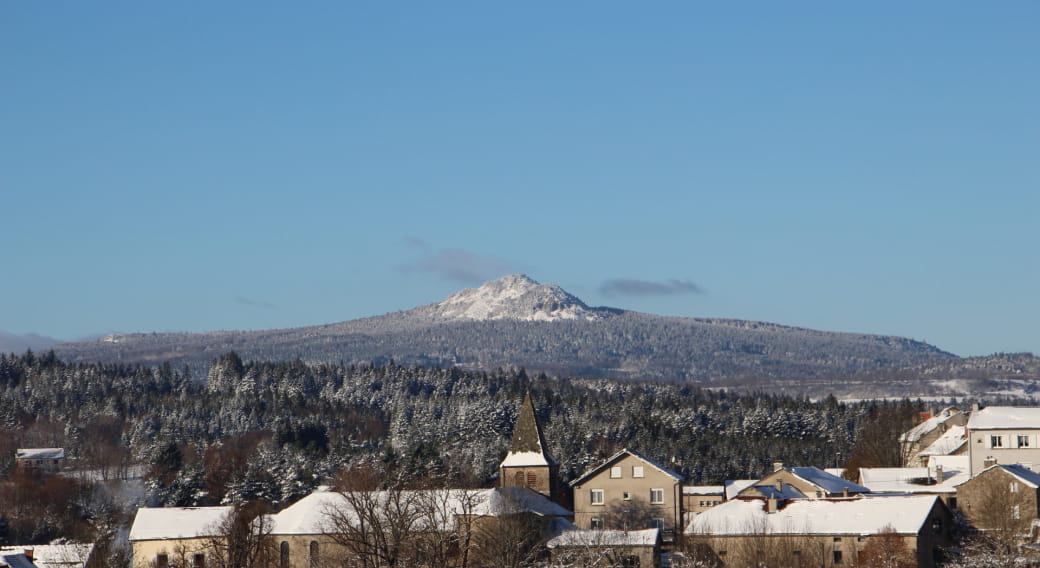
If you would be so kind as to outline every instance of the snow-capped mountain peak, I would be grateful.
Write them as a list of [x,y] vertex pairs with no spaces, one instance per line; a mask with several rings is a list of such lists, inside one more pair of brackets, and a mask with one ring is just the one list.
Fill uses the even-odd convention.
[[430,310],[437,316],[448,319],[475,320],[489,320],[510,319],[526,321],[552,321],[568,319],[598,320],[602,315],[556,285],[539,283],[524,274],[513,274],[484,284],[480,287],[465,289],[449,296],[445,300],[429,305]]

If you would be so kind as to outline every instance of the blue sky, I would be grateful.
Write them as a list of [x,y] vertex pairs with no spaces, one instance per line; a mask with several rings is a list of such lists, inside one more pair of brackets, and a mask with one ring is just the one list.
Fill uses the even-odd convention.
[[0,275],[0,330],[73,339],[111,332],[276,328],[328,323],[411,308],[513,271],[560,285],[590,303],[670,315],[746,318],[831,330],[892,334],[924,340],[961,355],[1040,350],[1040,33],[1040,4],[1033,2],[780,2],[703,3],[501,2],[7,2],[0,5],[0,185],[4,258]]

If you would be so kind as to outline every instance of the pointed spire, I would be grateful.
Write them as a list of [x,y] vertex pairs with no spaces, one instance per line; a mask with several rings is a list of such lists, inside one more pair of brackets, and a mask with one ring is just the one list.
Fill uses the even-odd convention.
[[513,433],[509,452],[503,465],[517,466],[530,465],[557,465],[556,460],[550,455],[536,415],[531,395],[528,390],[520,407],[516,424]]

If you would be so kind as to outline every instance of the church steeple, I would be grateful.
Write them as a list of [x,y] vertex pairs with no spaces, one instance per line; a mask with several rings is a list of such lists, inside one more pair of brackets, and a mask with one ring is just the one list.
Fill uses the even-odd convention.
[[558,463],[548,452],[540,424],[537,419],[531,395],[527,392],[519,410],[518,418],[513,431],[511,443],[507,460],[512,456],[516,465],[549,465]]
[[500,486],[504,487],[519,486],[528,487],[545,495],[556,502],[559,496],[558,481],[559,464],[550,454],[536,415],[531,395],[528,391],[519,409],[517,421],[515,425],[509,450],[500,467]]

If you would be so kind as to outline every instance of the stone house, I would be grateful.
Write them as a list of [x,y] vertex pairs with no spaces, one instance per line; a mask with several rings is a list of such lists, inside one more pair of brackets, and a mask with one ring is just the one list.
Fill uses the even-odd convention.
[[575,524],[584,529],[602,529],[633,530],[649,528],[662,529],[664,541],[672,540],[676,531],[681,530],[683,515],[682,476],[633,450],[624,449],[583,474],[572,482]]
[[1026,532],[1035,519],[1040,518],[1040,475],[1020,464],[990,464],[987,468],[958,486],[958,502],[961,509],[969,520],[977,529],[988,530],[1019,527],[1015,530]]

